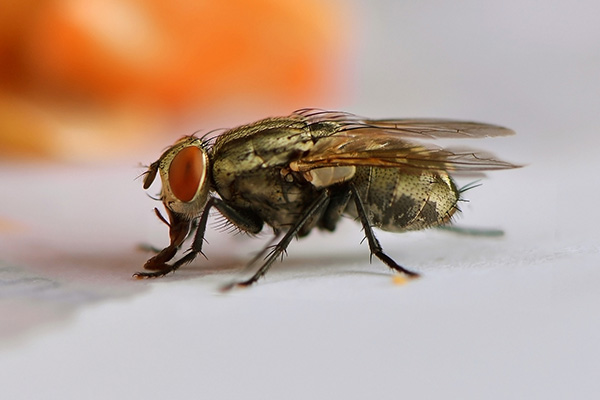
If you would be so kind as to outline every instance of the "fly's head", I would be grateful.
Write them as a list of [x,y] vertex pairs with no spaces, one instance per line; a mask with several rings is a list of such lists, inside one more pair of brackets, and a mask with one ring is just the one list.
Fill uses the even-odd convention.
[[193,136],[188,136],[181,139],[163,153],[159,160],[150,165],[144,180],[144,188],[148,189],[159,172],[162,183],[162,188],[160,197],[168,213],[171,224],[176,220],[190,221],[199,216],[207,203],[209,190],[209,175],[210,165],[205,142],[201,139]]

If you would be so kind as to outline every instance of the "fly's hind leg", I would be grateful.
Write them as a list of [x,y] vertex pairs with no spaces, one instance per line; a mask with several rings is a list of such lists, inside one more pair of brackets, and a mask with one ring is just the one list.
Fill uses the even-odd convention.
[[222,292],[228,291],[236,287],[245,287],[254,283],[267,272],[275,260],[284,254],[291,241],[301,230],[306,223],[310,221],[312,217],[321,211],[328,204],[330,196],[329,190],[325,189],[320,195],[300,216],[297,222],[289,229],[278,243],[273,246],[267,246],[251,261],[250,265],[270,248],[271,249],[260,268],[248,279],[240,281],[234,281],[221,287]]
[[353,184],[350,185],[353,198],[355,203],[358,216],[363,227],[368,244],[370,249],[371,255],[374,255],[387,265],[389,267],[410,277],[418,277],[419,274],[403,267],[396,263],[393,259],[383,252],[383,249],[375,235],[368,219],[364,204],[357,190]]

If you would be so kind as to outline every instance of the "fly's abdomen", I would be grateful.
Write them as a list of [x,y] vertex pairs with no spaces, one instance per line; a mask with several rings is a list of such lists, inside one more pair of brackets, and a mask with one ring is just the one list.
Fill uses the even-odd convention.
[[[456,204],[459,199],[459,193],[449,175],[442,171],[415,170],[409,172],[394,168],[361,167],[357,169],[353,182],[358,190],[365,207],[372,226],[388,231],[398,232],[410,230],[418,230],[447,223],[457,210]],[[352,204],[346,212],[356,217],[356,210]]]

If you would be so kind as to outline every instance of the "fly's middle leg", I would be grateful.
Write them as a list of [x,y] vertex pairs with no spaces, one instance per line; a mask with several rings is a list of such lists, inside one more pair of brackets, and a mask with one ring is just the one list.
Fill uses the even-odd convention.
[[[302,229],[305,224],[310,221],[313,216],[319,214],[329,202],[330,192],[326,188],[319,196],[300,216],[300,218],[294,223],[277,244],[273,246],[261,267],[249,279],[241,281],[235,281],[223,286],[220,291],[227,291],[236,287],[245,287],[254,283],[267,272],[275,260],[284,254],[291,241]],[[268,245],[260,254],[263,254],[269,247]]]

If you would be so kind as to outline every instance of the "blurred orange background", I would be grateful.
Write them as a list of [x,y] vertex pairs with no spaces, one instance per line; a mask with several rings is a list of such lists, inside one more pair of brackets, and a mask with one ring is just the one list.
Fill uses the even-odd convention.
[[343,96],[344,66],[351,40],[347,11],[334,2],[279,0],[232,0],[225,2],[194,0],[8,0],[0,10],[0,158],[50,159],[72,161],[97,161],[112,157],[122,158],[136,149],[153,147],[157,155],[167,143],[165,136],[180,136],[201,128],[216,128],[210,123],[229,113],[236,123],[247,122],[239,118],[286,114],[294,109],[309,106],[335,106]]

